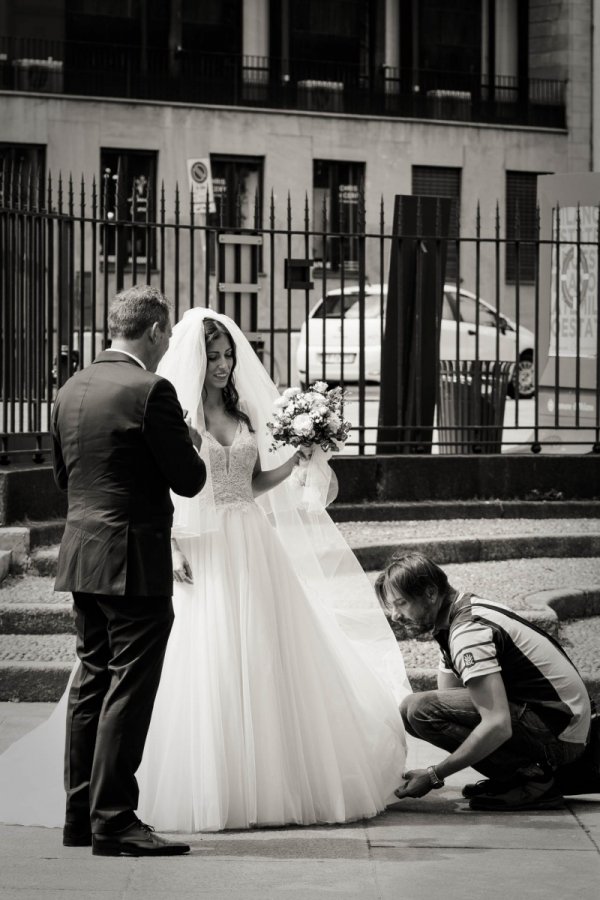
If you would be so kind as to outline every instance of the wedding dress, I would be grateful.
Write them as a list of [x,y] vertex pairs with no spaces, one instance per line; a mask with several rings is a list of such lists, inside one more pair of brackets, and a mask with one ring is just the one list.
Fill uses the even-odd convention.
[[375,814],[383,809],[401,780],[404,760],[403,731],[396,700],[341,630],[334,616],[300,581],[275,530],[252,496],[251,479],[257,453],[255,438],[242,423],[229,450],[207,434],[219,528],[202,538],[177,539],[192,568],[194,584],[177,583],[174,594],[175,618],[139,779],[142,818],[165,830],[193,831],[291,823],[341,822]]
[[[210,472],[208,491],[176,508],[175,525],[179,545],[192,567],[193,583],[174,583],[175,616],[138,780],[140,788],[139,816],[160,830],[190,832],[278,825],[345,822],[375,815],[391,802],[405,765],[406,743],[397,703],[410,689],[396,643],[360,566],[326,513],[310,517],[274,500],[253,499],[252,474],[260,452],[261,436],[240,422],[231,446],[225,448],[205,429],[202,453]],[[9,748],[0,758],[0,823],[59,826],[65,821],[62,777],[66,692],[48,720]],[[207,527],[199,528],[197,509],[203,505]],[[226,320],[239,345],[244,340]]]

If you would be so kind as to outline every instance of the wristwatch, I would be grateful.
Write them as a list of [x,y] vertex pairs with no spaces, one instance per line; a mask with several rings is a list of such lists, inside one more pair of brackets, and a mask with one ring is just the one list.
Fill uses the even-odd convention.
[[433,789],[438,789],[443,787],[445,783],[444,780],[439,778],[433,765],[427,767],[427,771],[429,775]]

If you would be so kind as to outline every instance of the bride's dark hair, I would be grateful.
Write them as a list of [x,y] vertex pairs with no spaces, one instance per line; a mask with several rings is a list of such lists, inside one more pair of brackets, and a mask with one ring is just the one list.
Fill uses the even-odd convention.
[[224,404],[226,412],[236,420],[244,422],[252,433],[254,431],[249,417],[239,407],[239,396],[235,386],[234,376],[234,372],[237,361],[236,348],[234,340],[225,325],[216,320],[206,318],[204,321],[204,328],[206,352],[208,354],[210,346],[215,340],[222,336],[227,338],[231,346],[233,357],[233,364],[228,381],[222,392]]

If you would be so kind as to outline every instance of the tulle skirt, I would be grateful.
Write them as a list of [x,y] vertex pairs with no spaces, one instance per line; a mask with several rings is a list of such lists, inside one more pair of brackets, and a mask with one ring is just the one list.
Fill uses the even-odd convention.
[[[279,538],[258,505],[219,508],[219,530],[199,538],[179,540],[193,570],[193,584],[175,584],[175,616],[140,772],[140,817],[162,831],[196,832],[275,825],[343,822],[371,816],[383,810],[401,781],[406,749],[403,726],[392,687],[372,664],[373,653],[345,633],[336,615],[299,579]],[[64,820],[62,766],[66,695],[47,722],[16,743],[0,759],[0,821],[22,824],[61,825]]]

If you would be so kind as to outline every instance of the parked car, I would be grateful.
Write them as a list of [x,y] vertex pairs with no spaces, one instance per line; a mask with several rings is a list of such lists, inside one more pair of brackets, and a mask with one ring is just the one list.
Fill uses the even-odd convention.
[[[444,290],[440,343],[440,359],[457,359],[457,329],[458,331],[458,358],[463,361],[476,359],[477,330],[478,335],[478,357],[482,360],[516,360],[518,335],[518,364],[511,393],[525,399],[534,395],[534,334],[516,323],[470,291],[460,288],[458,302],[456,285],[446,284]],[[359,377],[359,287],[354,285],[343,289],[333,289],[313,307],[300,331],[296,360],[302,386],[324,376],[329,381],[357,382]],[[365,286],[365,329],[364,369],[366,381],[380,382],[382,313],[385,309],[387,285],[370,284]],[[307,335],[308,339],[308,375],[307,370]],[[344,315],[342,342],[342,308]],[[479,309],[477,329],[477,304]]]

